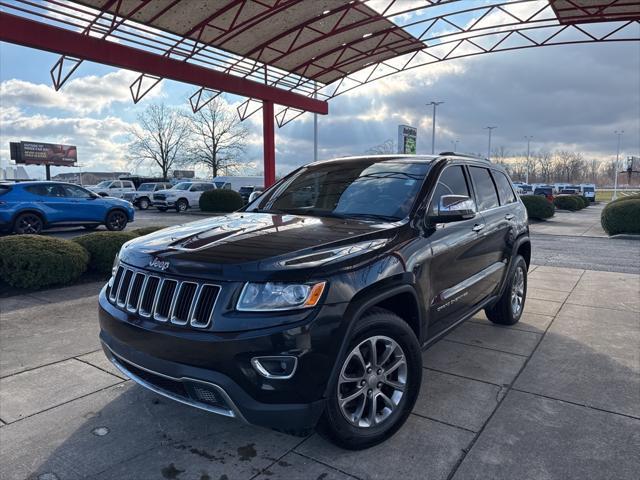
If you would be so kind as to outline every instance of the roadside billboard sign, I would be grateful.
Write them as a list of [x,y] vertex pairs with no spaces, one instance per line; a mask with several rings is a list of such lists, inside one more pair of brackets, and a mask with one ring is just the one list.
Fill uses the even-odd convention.
[[417,128],[412,126],[404,125],[398,125],[398,153],[405,154],[416,154],[416,150]]
[[38,142],[22,141],[20,142],[10,142],[10,148],[11,158],[16,164],[37,165],[70,166],[75,166],[77,162],[77,147],[70,145],[54,144]]

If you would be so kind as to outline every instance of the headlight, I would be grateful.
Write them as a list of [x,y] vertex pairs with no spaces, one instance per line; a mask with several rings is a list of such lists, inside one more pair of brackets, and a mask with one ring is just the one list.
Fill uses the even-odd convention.
[[295,284],[267,282],[269,283],[248,283],[244,286],[237,304],[237,309],[241,311],[269,311],[286,310],[308,308],[316,306],[320,299],[325,288],[326,282],[321,282],[313,284]]
[[108,284],[110,288],[113,284],[113,282],[119,266],[119,253],[120,252],[116,253],[112,267],[112,274],[110,278]]

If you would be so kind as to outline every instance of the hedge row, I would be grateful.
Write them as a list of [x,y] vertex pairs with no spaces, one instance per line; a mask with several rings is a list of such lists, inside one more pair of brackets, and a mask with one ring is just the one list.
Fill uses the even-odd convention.
[[524,195],[520,197],[527,210],[528,216],[530,218],[542,220],[553,217],[555,212],[555,207],[553,203],[546,199],[546,197],[542,195]]
[[200,195],[199,206],[202,211],[211,212],[233,212],[243,207],[244,201],[238,192],[232,190],[218,189],[206,191]]
[[126,232],[112,232],[108,231],[91,233],[69,240],[37,235],[20,235],[0,237],[0,249],[3,253],[0,257],[0,283],[5,283],[15,288],[36,289],[56,285],[74,284],[86,270],[109,276],[115,256],[125,242],[165,227],[150,227]]
[[554,204],[556,208],[566,210],[575,211],[580,210],[589,206],[590,202],[584,197],[580,195],[561,195],[554,198]]
[[640,234],[640,194],[637,194],[619,198],[607,204],[603,210],[601,216],[601,224],[603,228],[609,235],[622,234]]

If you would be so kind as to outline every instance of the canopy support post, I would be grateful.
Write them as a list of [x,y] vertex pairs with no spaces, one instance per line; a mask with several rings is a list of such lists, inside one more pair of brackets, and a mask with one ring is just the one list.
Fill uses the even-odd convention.
[[274,116],[274,102],[266,100],[263,103],[263,130],[264,152],[264,178],[265,188],[269,187],[275,183],[275,139]]

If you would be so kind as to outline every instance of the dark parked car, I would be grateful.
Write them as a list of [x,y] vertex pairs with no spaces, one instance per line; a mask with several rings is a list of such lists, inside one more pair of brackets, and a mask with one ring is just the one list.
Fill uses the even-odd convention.
[[118,231],[124,229],[128,222],[134,222],[134,210],[129,202],[111,197],[102,197],[80,186],[62,182],[32,181],[12,184],[0,184],[0,230],[11,231],[21,234],[38,234],[45,228],[61,226],[83,226],[88,229],[93,229],[103,224],[110,230]]
[[553,202],[554,197],[553,192],[553,187],[551,186],[537,186],[534,190],[533,194],[538,195],[545,196],[545,198],[551,202]]
[[252,193],[256,192],[260,192],[261,194],[264,190],[264,187],[250,186],[242,186],[238,191],[238,192],[246,205],[248,203]]
[[114,264],[113,275],[99,296],[100,337],[107,357],[128,377],[157,393],[201,409],[295,434],[303,434],[316,427],[338,445],[353,449],[367,448],[388,438],[402,426],[413,407],[421,386],[422,350],[483,308],[491,321],[505,325],[518,323],[524,308],[531,251],[526,211],[503,169],[484,160],[459,156],[411,156],[353,157],[313,163],[291,173],[239,212],[170,228],[126,243]]
[[164,190],[172,188],[172,185],[168,182],[150,182],[141,184],[135,192],[124,193],[122,198],[132,203],[136,207],[142,210],[148,209],[152,202],[153,193],[157,191]]

